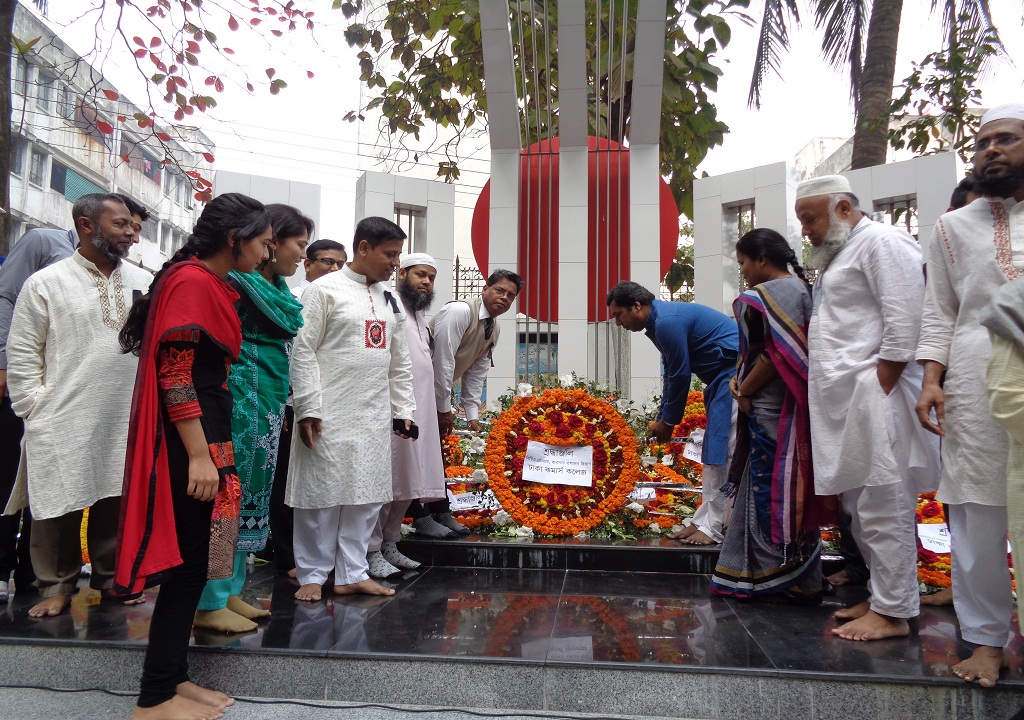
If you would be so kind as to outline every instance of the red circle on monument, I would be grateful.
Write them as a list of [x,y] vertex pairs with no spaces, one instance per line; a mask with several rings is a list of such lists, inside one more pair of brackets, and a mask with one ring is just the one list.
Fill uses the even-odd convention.
[[[536,143],[521,151],[520,179],[518,272],[527,284],[518,300],[518,311],[541,322],[557,322],[559,283],[559,142],[557,138]],[[608,290],[621,280],[630,279],[629,192],[629,149],[609,140],[590,137],[588,165],[588,206],[586,271],[588,292],[587,315],[589,323],[611,319],[604,301]],[[679,239],[679,213],[669,185],[659,176],[659,257],[639,259],[659,261],[661,278],[667,273],[672,263]],[[472,247],[477,264],[486,277],[489,260],[490,181],[486,182],[477,200],[471,226]]]

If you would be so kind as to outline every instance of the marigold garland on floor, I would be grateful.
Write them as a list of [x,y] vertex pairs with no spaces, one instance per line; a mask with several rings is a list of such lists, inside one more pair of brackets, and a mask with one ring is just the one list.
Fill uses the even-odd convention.
[[[599,525],[605,516],[619,510],[625,502],[640,474],[636,438],[613,406],[581,390],[548,389],[538,396],[521,397],[494,422],[487,444],[485,464],[490,487],[516,524],[534,529],[537,534],[567,536],[587,531]],[[593,447],[593,487],[557,486],[522,481],[522,472],[527,446],[530,440],[552,445]]]

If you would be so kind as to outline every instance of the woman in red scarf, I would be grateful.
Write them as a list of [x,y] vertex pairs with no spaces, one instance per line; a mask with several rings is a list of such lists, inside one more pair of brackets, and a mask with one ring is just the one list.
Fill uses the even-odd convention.
[[238,355],[241,341],[240,322],[233,304],[239,297],[224,279],[232,269],[248,274],[267,257],[272,236],[269,215],[260,202],[235,192],[219,196],[206,206],[185,246],[178,250],[155,277],[148,295],[136,300],[120,337],[124,350],[140,356],[131,413],[115,581],[121,593],[137,593],[147,586],[161,584],[153,614],[138,703],[132,718],[150,720],[173,718],[212,720],[222,716],[222,710],[233,702],[227,695],[199,687],[188,680],[187,650],[194,615],[206,580],[230,576],[237,532],[240,492],[231,443],[232,396],[226,385],[228,370]]

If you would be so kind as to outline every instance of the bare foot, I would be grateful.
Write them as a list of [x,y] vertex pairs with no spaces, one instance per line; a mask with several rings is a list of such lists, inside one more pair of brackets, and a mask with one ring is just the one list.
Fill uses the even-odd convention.
[[671,533],[666,536],[670,539],[685,539],[697,532],[697,528],[695,525],[691,524],[677,531]]
[[848,584],[850,581],[848,574],[845,570],[840,570],[840,571],[832,575],[825,577],[832,586],[839,587]]
[[300,586],[295,594],[296,600],[303,602],[319,602],[322,597],[322,585],[315,583],[311,583]]
[[239,615],[227,608],[208,611],[200,610],[196,612],[193,623],[195,627],[228,633],[242,633],[254,631],[258,626],[250,620]]
[[145,603],[146,599],[143,592],[127,595],[117,595],[108,589],[101,592],[101,599],[107,602],[120,604],[126,606],[132,606]]
[[289,578],[296,579],[297,577],[297,572],[296,568],[293,568],[286,573]]
[[903,637],[909,635],[910,630],[908,622],[904,619],[887,617],[879,614],[869,609],[866,614],[839,627],[832,630],[834,635],[846,640],[865,641],[878,640],[895,637]]
[[715,544],[714,540],[702,531],[696,530],[681,542],[688,545],[697,545],[701,546]]
[[268,610],[257,608],[242,601],[240,597],[236,595],[231,595],[227,601],[227,609],[249,620],[257,620],[270,617],[270,611]]
[[234,704],[234,699],[223,693],[199,686],[189,681],[177,684],[176,689],[177,694],[182,697],[207,706],[222,710]]
[[1003,649],[989,646],[977,646],[970,658],[953,666],[952,671],[958,677],[968,682],[976,682],[983,687],[991,687],[995,685],[999,677],[1000,671],[1006,664]]
[[395,594],[395,590],[390,588],[384,587],[373,580],[369,578],[358,583],[343,585],[335,585],[333,589],[335,594],[342,595],[360,594],[388,596]]
[[223,717],[223,712],[216,708],[196,702],[180,695],[176,695],[165,702],[153,707],[144,708],[136,706],[133,711],[132,720],[216,720]]
[[30,609],[28,613],[29,617],[33,618],[52,617],[60,614],[70,605],[71,595],[57,595],[45,598]]
[[864,601],[851,607],[839,610],[834,613],[834,617],[841,620],[851,620],[860,618],[867,614],[870,610],[870,605],[868,601]]
[[942,606],[948,606],[953,604],[953,596],[951,588],[944,588],[934,593],[921,596],[920,601],[921,605]]

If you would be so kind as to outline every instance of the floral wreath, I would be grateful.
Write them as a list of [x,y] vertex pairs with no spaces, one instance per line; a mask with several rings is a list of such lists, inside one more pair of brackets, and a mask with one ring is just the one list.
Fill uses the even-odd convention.
[[[614,407],[582,390],[547,389],[539,396],[521,397],[494,422],[487,444],[485,464],[490,487],[514,522],[545,535],[572,536],[598,526],[607,515],[621,509],[640,475],[640,466],[636,438]],[[593,483],[591,487],[557,486],[523,481],[522,472],[528,444],[531,440],[552,445],[593,447]]]

